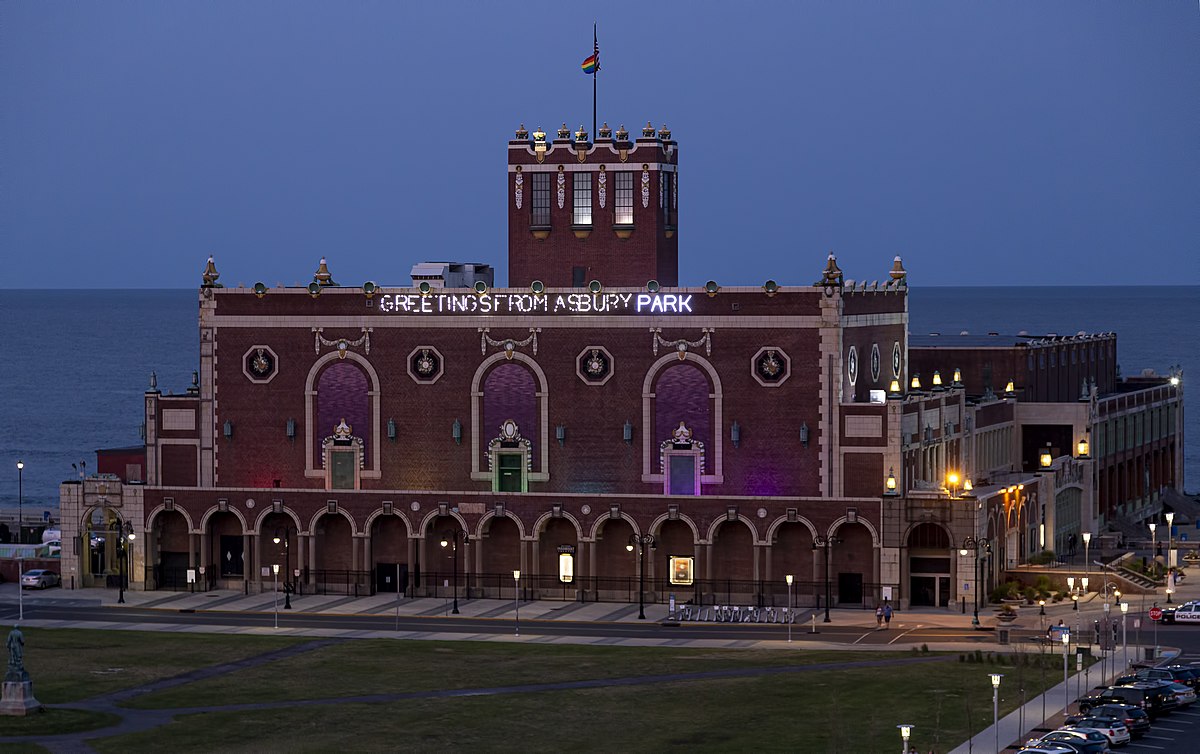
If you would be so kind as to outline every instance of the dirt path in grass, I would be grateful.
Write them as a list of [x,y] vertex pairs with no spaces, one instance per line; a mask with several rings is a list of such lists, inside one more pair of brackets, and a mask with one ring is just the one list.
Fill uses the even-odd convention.
[[384,703],[409,700],[516,694],[609,687],[619,687],[731,678],[741,678],[837,670],[890,667],[905,665],[954,661],[954,655],[908,657],[852,662],[728,669],[709,671],[478,688],[433,690],[317,699],[202,706],[156,710],[118,707],[118,703],[135,697],[256,666],[315,650],[341,640],[321,640],[298,645],[229,663],[201,669],[134,688],[110,693],[79,702],[48,706],[110,713],[122,719],[117,725],[97,730],[52,736],[0,737],[0,743],[38,743],[53,752],[91,752],[87,740],[147,731],[167,724],[178,716],[202,713],[248,711],[298,707],[363,703]]

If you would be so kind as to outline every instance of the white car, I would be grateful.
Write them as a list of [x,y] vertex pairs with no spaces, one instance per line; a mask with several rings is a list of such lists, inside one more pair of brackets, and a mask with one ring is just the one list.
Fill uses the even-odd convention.
[[1123,746],[1131,741],[1131,735],[1127,727],[1122,724],[1110,724],[1102,720],[1091,718],[1086,718],[1078,723],[1061,728],[1060,730],[1071,730],[1083,732],[1093,731],[1104,735],[1108,740],[1110,746]]
[[1194,602],[1190,602],[1181,606],[1174,611],[1171,622],[1178,623],[1195,623],[1200,624],[1200,603]]
[[25,572],[21,577],[21,585],[22,589],[35,588],[44,589],[51,586],[56,586],[62,584],[59,575],[53,571],[42,569],[35,569]]

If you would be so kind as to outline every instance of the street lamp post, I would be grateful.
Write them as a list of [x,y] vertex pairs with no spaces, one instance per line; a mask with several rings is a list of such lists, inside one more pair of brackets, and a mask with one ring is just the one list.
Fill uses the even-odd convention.
[[785,577],[788,589],[788,615],[786,616],[788,628],[788,643],[792,642],[792,627],[790,617],[791,619],[792,605],[792,587],[794,579],[792,574],[787,574]]
[[19,507],[17,544],[23,544],[23,472],[24,464],[22,460],[18,460],[16,464],[18,472],[18,499]]
[[460,613],[458,603],[458,565],[457,546],[460,535],[464,543],[469,541],[469,536],[464,532],[446,532],[440,542],[440,547],[445,548],[448,546],[452,548],[453,588],[453,603],[452,614],[456,615]]
[[128,549],[132,541],[136,539],[132,524],[128,522],[123,523],[118,519],[114,519],[109,527],[115,536],[117,549],[119,570],[118,575],[119,593],[118,604],[125,604],[124,594],[128,569]]
[[1064,631],[1061,636],[1062,636],[1064,668],[1064,714],[1068,712],[1069,708],[1069,685],[1068,662],[1070,635],[1068,632]]
[[521,572],[522,571],[514,569],[513,571],[514,585],[514,599],[515,621],[515,636],[519,636],[519,583]]
[[912,730],[915,726],[911,724],[901,724],[896,726],[899,730],[902,738],[902,754],[907,754],[909,749],[908,744]]
[[993,689],[994,734],[995,732],[996,751],[1001,753],[1000,742],[1000,735],[998,723],[998,692],[1003,675],[999,673],[991,673],[990,677]]
[[[294,534],[298,536],[297,528],[290,526],[276,528],[273,540],[274,544],[278,546],[282,542],[285,553],[285,570],[284,591],[285,597],[284,610],[291,610],[290,597],[292,587],[289,582],[292,573],[290,565],[290,537]],[[275,567],[276,573],[278,572],[278,566]],[[397,587],[399,590],[399,583]]]
[[1082,537],[1085,548],[1085,577],[1089,575],[1090,561],[1089,550],[1090,552],[1090,544],[1092,537],[1092,532],[1083,532]]
[[991,542],[985,538],[966,537],[959,555],[965,556],[969,548],[974,551],[974,573],[975,577],[974,590],[974,609],[972,623],[973,627],[979,628],[980,587],[981,577],[980,573],[981,551],[983,559],[991,555]]
[[823,622],[827,623],[831,622],[830,612],[831,594],[830,562],[832,545],[842,543],[839,538],[823,535],[817,535],[814,540],[813,549],[823,549],[825,554],[825,613]]
[[1173,530],[1174,512],[1167,512],[1165,516],[1168,526],[1167,572],[1166,603],[1172,604],[1173,583],[1174,583],[1172,570],[1173,564]]
[[1070,576],[1066,579],[1068,586],[1068,590],[1071,596],[1073,603],[1073,610],[1078,611],[1078,606],[1077,595],[1075,591],[1075,577]]
[[655,538],[649,534],[642,535],[632,534],[626,548],[631,553],[636,546],[639,565],[639,620],[645,620],[644,603],[645,547],[656,548]]
[[278,601],[278,582],[279,564],[272,564],[272,569],[274,576],[274,628],[278,629],[279,608]]
[[1120,602],[1122,633],[1123,657],[1123,663],[1125,668],[1129,667],[1128,659],[1127,638],[1127,615],[1129,607],[1128,602]]

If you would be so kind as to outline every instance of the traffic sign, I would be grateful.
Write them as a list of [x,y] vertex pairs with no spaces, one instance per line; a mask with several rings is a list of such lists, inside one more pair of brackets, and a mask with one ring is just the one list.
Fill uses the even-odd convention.
[[1158,607],[1152,607],[1149,611],[1149,616],[1152,621],[1160,621],[1162,617],[1162,609]]

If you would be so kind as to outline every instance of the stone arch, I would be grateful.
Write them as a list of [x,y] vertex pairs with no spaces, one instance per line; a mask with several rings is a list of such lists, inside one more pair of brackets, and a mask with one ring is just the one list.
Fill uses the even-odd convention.
[[953,533],[945,524],[935,521],[920,521],[912,524],[905,530],[903,537],[903,542],[905,547],[909,547],[913,533],[919,528],[923,526],[930,526],[935,527],[940,530],[946,539],[947,544],[946,549],[953,551],[956,547],[953,537]]
[[[167,512],[165,505],[160,504],[153,509],[149,514],[146,519],[145,525],[139,533],[152,531],[155,520],[159,515]],[[180,513],[183,517],[186,523],[189,532],[193,532],[195,528],[191,517],[185,508],[175,506],[171,512]],[[90,518],[90,509],[86,515]]]
[[463,532],[470,532],[471,530],[466,521],[457,510],[448,508],[445,514],[442,514],[439,509],[435,508],[425,515],[422,519],[416,535],[420,537],[426,536],[429,532],[431,523],[438,518],[445,516],[455,518]]
[[[320,510],[314,515],[309,524],[310,540],[313,556],[308,566],[315,571],[313,575],[318,583],[335,583],[328,572],[357,570],[352,558],[356,532],[353,518],[339,507],[337,511]],[[323,526],[322,519],[329,519]]]
[[[880,542],[878,533],[875,527],[868,521],[862,517],[858,517],[855,523],[863,525],[869,532],[871,536],[872,546],[876,548],[880,547]],[[841,526],[850,522],[846,516],[842,516],[834,521],[829,527],[825,536],[834,537]]]
[[[279,513],[290,517],[298,533],[304,533],[306,532],[296,511],[287,506],[282,506]],[[264,523],[267,517],[275,513],[272,507],[264,507],[255,520],[254,527],[254,532],[261,532]]]
[[363,523],[363,532],[367,533],[371,532],[373,526],[378,519],[385,516],[394,516],[400,519],[407,533],[408,538],[412,536],[412,529],[411,524],[407,518],[398,509],[393,509],[392,513],[388,514],[380,507],[371,512]]
[[[751,533],[752,544],[762,544],[759,539],[758,532],[752,520],[748,517],[739,513],[736,520],[748,527]],[[707,542],[713,542],[717,531],[721,526],[727,523],[735,523],[725,517],[718,517],[710,526],[707,533]]]
[[722,439],[723,417],[723,387],[717,370],[709,360],[688,350],[682,362],[675,351],[660,357],[647,370],[642,389],[642,416],[643,482],[662,482],[664,477],[657,465],[658,449],[655,445],[655,433],[649,430],[654,426],[654,394],[652,390],[658,374],[666,368],[681,363],[690,363],[700,368],[708,377],[712,391],[712,425],[713,429],[712,468],[701,475],[701,483],[723,483],[723,445]]
[[518,351],[512,353],[510,358],[502,351],[484,359],[477,368],[472,378],[471,391],[471,435],[468,439],[472,452],[471,479],[477,481],[492,481],[492,472],[480,469],[480,459],[485,449],[482,426],[483,416],[483,395],[482,384],[485,377],[499,361],[518,362],[526,366],[532,373],[536,382],[536,395],[539,417],[538,422],[539,426],[529,430],[522,428],[526,433],[532,432],[537,439],[538,471],[528,473],[528,481],[545,481],[549,480],[548,403],[548,381],[545,373],[534,359]]
[[317,522],[322,516],[329,515],[339,515],[343,517],[348,521],[352,536],[362,533],[357,528],[355,520],[351,514],[341,506],[337,506],[335,511],[331,512],[325,508],[320,509],[310,518],[307,530],[309,532],[315,532]]
[[683,522],[691,529],[695,543],[699,544],[703,542],[700,535],[699,529],[693,518],[680,512],[675,519],[671,519],[670,513],[663,513],[653,520],[647,528],[648,532],[655,536],[657,536],[665,522],[669,520],[677,520]]
[[814,541],[818,533],[816,528],[808,518],[799,515],[794,521],[789,521],[785,515],[777,518],[769,524],[765,537],[766,542],[773,542],[779,529],[784,525],[790,523],[798,523],[806,527]]
[[514,522],[518,530],[519,538],[523,540],[527,538],[525,530],[524,523],[520,517],[509,513],[503,516],[498,516],[494,510],[484,514],[479,521],[474,536],[482,538],[494,519],[509,519]]
[[632,529],[634,534],[641,534],[642,532],[635,519],[623,512],[619,512],[615,518],[610,515],[599,515],[593,523],[587,540],[595,541],[599,535],[600,530],[607,524],[613,521],[624,520]]
[[147,588],[187,589],[187,571],[192,562],[193,545],[192,522],[185,509],[177,507],[169,511],[161,504],[150,513],[142,539],[144,546],[148,577],[152,572],[153,578],[147,578]]
[[200,532],[206,531],[209,525],[211,518],[218,513],[227,512],[234,515],[240,522],[242,526],[242,533],[246,535],[254,533],[247,528],[247,522],[240,510],[233,506],[229,506],[226,511],[221,511],[219,506],[214,505],[207,509],[201,518],[200,525]]
[[[381,391],[379,375],[370,362],[362,356],[352,351],[346,351],[343,359],[351,361],[362,368],[368,379],[368,395],[371,424],[370,455],[372,460],[368,467],[359,471],[361,478],[380,478],[380,401]],[[335,350],[320,357],[314,362],[307,375],[305,385],[305,476],[309,478],[325,478],[325,470],[316,468],[313,462],[314,434],[314,400],[316,396],[316,383],[320,374],[329,363],[339,359],[341,355]]]
[[559,518],[568,520],[575,527],[577,540],[583,540],[583,533],[581,524],[574,516],[566,511],[562,511],[561,516],[555,517],[552,512],[548,512],[544,513],[536,520],[531,528],[533,538],[538,538],[544,533],[549,521]]

